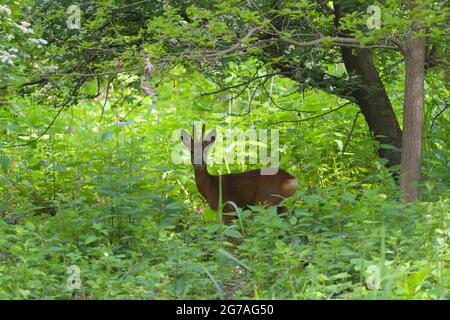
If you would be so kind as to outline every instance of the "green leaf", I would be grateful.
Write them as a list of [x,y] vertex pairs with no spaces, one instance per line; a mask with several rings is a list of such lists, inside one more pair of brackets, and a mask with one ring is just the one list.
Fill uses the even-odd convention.
[[97,239],[98,238],[94,235],[89,235],[91,236],[88,236],[84,242],[85,245],[87,245],[96,241]]
[[354,203],[356,198],[356,195],[353,194],[348,192],[346,192],[340,197],[344,200],[351,203]]
[[289,222],[291,225],[295,225],[296,224],[298,220],[295,216],[291,216],[289,219]]
[[342,152],[343,148],[343,144],[341,140],[335,139],[337,140],[334,140],[338,146],[339,151]]
[[216,289],[218,295],[222,300],[224,297],[224,292],[220,285],[213,275],[210,273],[206,267],[202,266],[205,272],[208,276],[212,282]]
[[240,232],[234,229],[230,228],[229,228],[224,231],[225,236],[226,235],[234,238],[242,238],[242,236]]
[[221,248],[219,250],[218,248],[218,253],[222,254],[223,255],[237,264],[243,267],[248,270],[251,270],[248,266],[232,255],[232,254],[225,250]]
[[380,148],[379,146],[380,149],[392,150],[396,151],[400,151],[400,149],[395,146],[388,144],[380,144]]
[[11,160],[9,158],[5,156],[1,156],[0,159],[0,165],[2,169],[2,171],[6,174],[8,173],[8,169],[11,162]]
[[111,131],[108,131],[102,134],[102,138],[100,139],[105,140],[111,137],[113,134]]

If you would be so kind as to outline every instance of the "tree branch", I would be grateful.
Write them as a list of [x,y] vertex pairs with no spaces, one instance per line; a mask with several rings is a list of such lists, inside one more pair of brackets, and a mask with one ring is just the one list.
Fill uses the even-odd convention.
[[284,123],[299,123],[303,122],[308,121],[319,118],[331,113],[339,110],[348,105],[354,103],[350,101],[349,101],[338,107],[330,110],[318,115],[303,119],[293,120],[283,120],[269,123],[269,125]]
[[352,135],[355,128],[358,117],[362,111],[358,110],[353,121],[353,124],[350,131],[346,141],[342,149],[341,155],[344,155],[346,149]]
[[36,142],[46,134],[57,120],[59,116],[62,112],[69,104],[74,98],[81,87],[84,83],[86,79],[82,78],[80,79],[79,79],[76,85],[72,91],[64,101],[61,105],[60,109],[57,112],[50,123],[42,133],[32,140],[23,144],[18,144],[7,146],[4,147],[6,148],[10,148],[14,147],[27,146],[32,144]]
[[[286,43],[294,45],[298,47],[308,47],[320,45],[327,42],[333,45],[341,46],[346,47],[369,48],[377,48],[394,49],[398,49],[398,46],[391,46],[384,44],[363,45],[359,39],[343,37],[336,36],[332,37],[325,36],[314,26],[313,30],[319,33],[321,36],[317,39],[309,41],[299,41],[286,37],[271,23],[270,19],[267,19],[262,11],[256,3],[252,0],[248,0],[249,4],[256,10],[257,10],[263,20],[266,21],[269,27],[275,34],[280,40]],[[311,24],[313,23],[309,20],[307,20]]]
[[247,88],[249,84],[254,81],[263,78],[267,78],[276,75],[281,75],[284,73],[278,72],[274,72],[276,73],[272,73],[259,76],[253,78],[247,81],[239,83],[238,84],[227,87],[221,88],[215,91],[202,93],[200,96],[214,95],[222,92],[241,87],[242,86],[247,86]]
[[102,120],[104,113],[106,105],[107,104],[109,95],[110,87],[115,78],[116,77],[112,77],[108,82],[106,91],[104,103],[102,107],[101,112],[100,121]]

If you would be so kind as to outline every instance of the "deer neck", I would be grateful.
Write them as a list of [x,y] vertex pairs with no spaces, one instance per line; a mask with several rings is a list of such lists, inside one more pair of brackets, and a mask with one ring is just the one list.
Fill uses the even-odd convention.
[[202,195],[208,202],[209,204],[212,199],[214,192],[213,188],[214,189],[215,187],[213,182],[214,178],[214,176],[210,175],[207,169],[206,163],[201,165],[196,165],[194,166],[194,170],[196,185],[198,190]]

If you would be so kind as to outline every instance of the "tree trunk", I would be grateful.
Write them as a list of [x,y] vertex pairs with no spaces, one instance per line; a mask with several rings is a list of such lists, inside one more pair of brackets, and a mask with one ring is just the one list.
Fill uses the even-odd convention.
[[[379,157],[388,159],[387,167],[400,164],[401,158],[400,150],[402,143],[402,132],[389,98],[373,61],[372,55],[368,49],[348,48],[341,48],[341,49],[341,54],[346,68],[349,75],[356,75],[361,80],[362,85],[356,88],[350,93],[356,100],[375,140],[379,142],[377,150]],[[382,145],[382,144],[394,146],[399,150]]]
[[[399,124],[397,118],[374,63],[371,53],[368,49],[350,48],[343,47],[340,52],[349,75],[356,75],[361,81],[360,86],[352,85],[352,82],[329,75],[325,78],[325,74],[317,74],[313,86],[343,98],[356,101],[359,106],[364,117],[373,136],[374,140],[378,141],[377,153],[379,157],[387,159],[386,167],[390,167],[395,165],[399,165],[401,161],[401,156],[400,152],[402,141],[402,132]],[[305,80],[302,73],[304,73],[303,66],[292,65],[288,62],[273,64],[280,69],[285,75],[301,83]],[[285,48],[279,43],[276,45],[264,47],[264,50],[271,58],[283,56]],[[339,3],[333,2],[334,9],[336,30],[339,30],[339,20],[342,13],[343,9]],[[278,22],[272,19],[272,23],[280,29],[279,22],[284,21],[281,16]],[[336,90],[329,92],[330,85],[336,86]],[[396,147],[394,148],[380,145],[390,145]],[[346,34],[338,34],[342,37]]]
[[423,110],[424,106],[424,76],[425,54],[425,37],[415,37],[412,30],[409,31],[404,49],[405,66],[406,72],[405,79],[404,102],[403,129],[402,150],[400,177],[400,190],[404,195],[404,200],[409,202],[416,201],[419,197],[419,184],[421,177],[422,147]]
[[[370,51],[366,49],[358,49],[342,48],[342,57],[348,73],[351,75],[357,75],[361,81],[360,85],[352,85],[350,81],[327,75],[327,80],[325,80],[325,74],[316,74],[313,86],[317,88],[346,99],[354,100],[359,106],[363,114],[374,139],[380,144],[391,145],[397,148],[398,150],[384,146],[378,146],[377,151],[379,157],[388,159],[386,166],[389,167],[400,164],[401,158],[400,152],[402,140],[402,132],[395,113],[375,66]],[[288,63],[273,64],[286,76],[300,83],[304,82],[306,75],[304,70]],[[271,57],[278,57],[282,55],[282,46],[278,47],[266,47],[265,52]],[[336,90],[329,91],[330,85],[336,86]]]

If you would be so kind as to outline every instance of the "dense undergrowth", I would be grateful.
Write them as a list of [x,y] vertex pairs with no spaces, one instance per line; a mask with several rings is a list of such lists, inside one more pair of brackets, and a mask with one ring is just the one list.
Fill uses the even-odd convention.
[[[227,104],[220,104],[205,113],[200,105],[214,105],[212,97],[196,98],[198,93],[190,81],[180,82],[174,90],[171,83],[160,86],[156,105],[139,104],[133,100],[120,105],[121,93],[113,94],[103,117],[101,109],[103,101],[83,102],[67,111],[41,140],[28,146],[3,149],[1,155],[0,200],[0,299],[61,299],[199,299],[232,298],[269,299],[386,299],[446,299],[450,288],[449,245],[450,227],[448,133],[444,129],[430,130],[426,146],[421,202],[407,204],[400,202],[395,180],[375,155],[363,120],[359,118],[350,141],[346,140],[357,109],[353,107],[310,122],[280,125],[282,167],[301,179],[297,194],[286,202],[290,210],[287,215],[277,215],[275,208],[254,207],[255,219],[246,219],[250,211],[239,211],[241,219],[231,226],[224,226],[217,222],[214,213],[207,209],[196,190],[190,165],[174,165],[169,157],[175,144],[171,135],[175,129],[189,128],[193,120],[203,120],[210,129],[214,126],[246,128],[251,125],[264,128],[276,117],[287,117],[271,112],[269,101],[255,98],[255,112],[243,118],[223,115]],[[3,111],[2,124],[5,143],[23,143],[40,132],[54,113],[18,99],[13,106],[17,117]],[[314,112],[334,103],[333,99],[322,94],[309,92],[302,103]],[[80,289],[70,289],[73,273],[71,266],[80,268]],[[31,126],[37,129],[28,135],[16,135]],[[209,170],[226,172],[227,167],[215,165]],[[246,165],[233,165],[231,171],[246,170]],[[287,86],[280,80],[279,91]],[[187,104],[195,100],[193,109]]]

